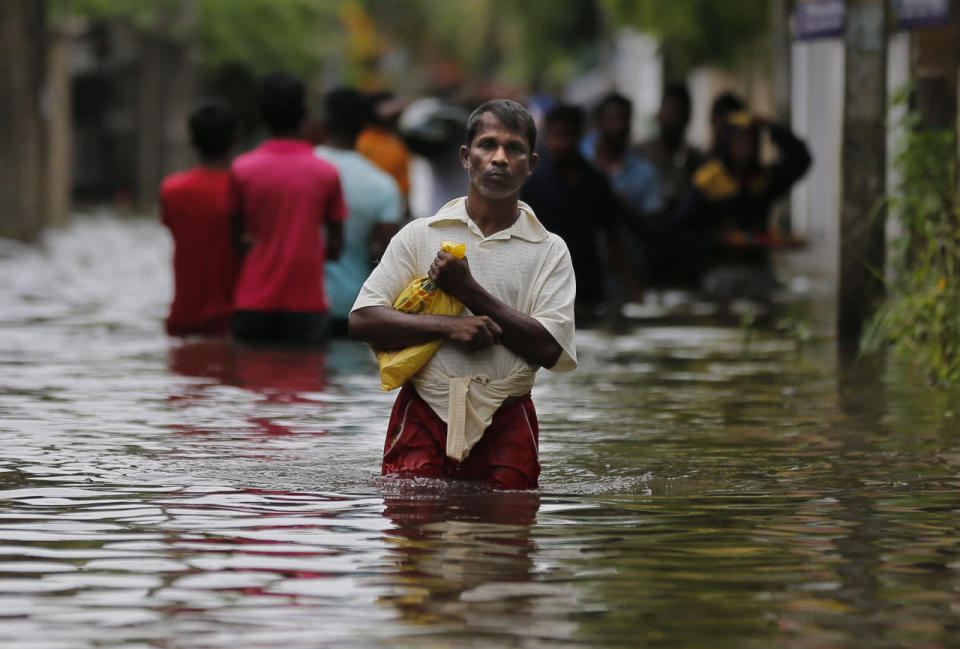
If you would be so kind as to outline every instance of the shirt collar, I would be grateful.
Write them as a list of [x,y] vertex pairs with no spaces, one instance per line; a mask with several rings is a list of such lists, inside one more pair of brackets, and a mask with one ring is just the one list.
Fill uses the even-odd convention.
[[518,218],[510,227],[487,236],[483,235],[478,226],[469,217],[466,210],[466,197],[460,197],[449,202],[440,209],[434,217],[428,217],[428,225],[432,226],[443,223],[456,222],[464,223],[468,229],[480,239],[489,240],[507,239],[514,237],[538,244],[548,238],[549,233],[539,221],[535,215],[531,207],[522,201],[518,201],[518,206],[521,212]]

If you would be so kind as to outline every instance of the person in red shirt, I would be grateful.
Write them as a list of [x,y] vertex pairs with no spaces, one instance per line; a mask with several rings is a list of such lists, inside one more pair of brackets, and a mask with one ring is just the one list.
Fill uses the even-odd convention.
[[236,127],[236,117],[229,107],[216,103],[206,103],[190,114],[188,125],[193,145],[199,156],[200,164],[193,169],[166,177],[160,188],[161,221],[170,230],[174,244],[173,266],[174,278],[174,296],[166,323],[166,332],[177,337],[191,334],[228,335],[238,262],[230,241],[230,212],[228,207],[229,169],[229,155]]
[[234,246],[244,258],[235,293],[232,329],[237,340],[254,343],[320,344],[326,337],[328,304],[324,291],[324,263],[339,257],[343,241],[343,223],[347,214],[338,174],[334,166],[316,157],[309,142],[299,138],[300,125],[306,115],[303,83],[282,73],[265,77],[260,86],[260,113],[271,137],[254,150],[236,158],[231,169],[231,205]]

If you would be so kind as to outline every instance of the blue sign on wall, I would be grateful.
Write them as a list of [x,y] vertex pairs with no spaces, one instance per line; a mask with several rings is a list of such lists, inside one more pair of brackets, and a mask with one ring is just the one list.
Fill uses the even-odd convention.
[[845,9],[843,0],[813,0],[798,3],[793,17],[793,30],[794,38],[802,40],[843,36],[844,26]]
[[[809,40],[821,38],[842,38],[844,33],[845,9],[844,0],[811,0],[797,3],[793,18],[793,37],[800,40]],[[950,20],[950,0],[892,0],[892,7],[897,29],[906,30],[947,24]]]
[[950,16],[950,0],[893,0],[892,5],[898,28],[903,29],[941,25],[948,23]]

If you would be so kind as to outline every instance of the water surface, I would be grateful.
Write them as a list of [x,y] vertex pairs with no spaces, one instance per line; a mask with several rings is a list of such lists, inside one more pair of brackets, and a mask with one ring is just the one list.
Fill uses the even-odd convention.
[[377,477],[386,421],[394,395],[379,392],[372,356],[362,346],[339,341],[323,352],[249,349],[215,341],[167,339],[161,329],[170,289],[168,237],[155,223],[84,220],[35,249],[0,243],[0,646],[13,648],[522,647],[944,647],[960,647],[960,452],[957,393],[930,391],[906,371],[879,365],[839,372],[829,339],[804,343],[765,329],[748,336],[738,327],[647,322],[619,336],[593,330],[578,335],[582,367],[570,375],[541,374],[533,396],[541,418],[541,489],[527,493],[486,493],[460,485],[390,481]]

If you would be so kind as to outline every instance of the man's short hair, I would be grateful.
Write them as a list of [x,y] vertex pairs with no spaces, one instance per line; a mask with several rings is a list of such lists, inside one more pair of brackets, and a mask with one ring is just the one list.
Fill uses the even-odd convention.
[[261,118],[272,134],[295,132],[306,115],[305,100],[305,88],[301,81],[289,75],[281,73],[274,73],[263,78],[259,87],[259,103]]
[[619,106],[627,110],[628,114],[632,113],[632,103],[628,98],[621,94],[616,92],[610,92],[601,99],[594,108],[593,114],[595,118],[599,117],[609,106]]
[[237,119],[233,110],[227,105],[218,101],[206,101],[191,112],[188,121],[188,128],[190,133],[192,145],[196,148],[202,158],[216,158],[226,155],[232,147],[237,124]]
[[491,113],[505,126],[509,129],[525,135],[531,152],[535,150],[537,135],[536,126],[532,116],[523,105],[515,101],[507,99],[496,99],[484,103],[474,110],[467,119],[465,134],[465,143],[469,148],[478,131],[484,114]]
[[711,108],[710,117],[711,121],[715,121],[727,113],[737,111],[741,111],[746,109],[746,104],[739,96],[732,92],[727,91],[718,95],[714,100]]
[[692,106],[691,96],[688,89],[685,84],[677,82],[670,82],[664,87],[663,96],[663,100],[672,99],[682,104],[687,114],[690,114]]
[[327,131],[350,139],[354,141],[371,120],[372,116],[371,102],[368,97],[353,88],[343,87],[330,91],[326,96],[324,102],[327,124]]
[[545,125],[550,126],[556,124],[566,124],[572,127],[576,134],[582,134],[584,118],[583,111],[580,107],[574,105],[564,104],[558,104],[553,107],[545,114],[544,120]]

